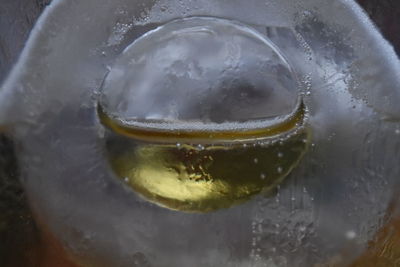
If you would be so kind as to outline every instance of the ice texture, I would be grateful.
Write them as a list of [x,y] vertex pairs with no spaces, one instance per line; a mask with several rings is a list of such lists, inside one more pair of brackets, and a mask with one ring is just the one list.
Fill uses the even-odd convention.
[[202,17],[194,17],[174,21],[147,33],[125,49],[113,65],[105,80],[101,90],[101,103],[109,115],[131,123],[135,121],[158,121],[162,123],[201,122],[201,126],[208,130],[214,126],[209,123],[238,123],[262,119],[267,120],[291,114],[297,109],[300,96],[299,83],[288,62],[281,54],[276,46],[263,35],[253,29],[239,23],[221,19]]
[[[20,59],[0,91],[0,124],[12,127],[18,146],[17,154],[23,182],[35,211],[75,257],[82,262],[98,266],[225,266],[311,266],[335,261],[344,265],[353,260],[341,253],[347,248],[355,258],[384,222],[384,216],[398,179],[400,150],[398,141],[400,105],[399,61],[392,48],[381,36],[358,6],[351,0],[325,1],[321,0],[221,1],[207,0],[189,1],[74,0],[70,1],[54,0],[38,22]],[[301,90],[305,92],[305,101],[310,110],[310,126],[313,132],[313,144],[305,159],[273,196],[261,196],[255,201],[230,209],[207,214],[186,214],[163,209],[144,201],[124,188],[111,171],[104,154],[104,130],[96,117],[95,107],[102,82],[116,59],[130,43],[142,35],[173,19],[204,15],[234,20],[249,26],[271,40],[288,59],[299,77]]]

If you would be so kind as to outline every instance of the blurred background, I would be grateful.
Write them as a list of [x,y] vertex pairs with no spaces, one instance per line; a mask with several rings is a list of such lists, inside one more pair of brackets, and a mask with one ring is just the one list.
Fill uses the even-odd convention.
[[[25,266],[27,259],[35,258],[42,248],[37,244],[41,244],[34,221],[32,220],[24,193],[18,182],[18,168],[13,152],[13,142],[6,136],[0,133],[0,256],[0,266]],[[34,24],[46,6],[50,4],[51,0],[0,0],[0,83],[3,81],[16,61]],[[357,0],[365,10],[383,34],[393,45],[398,55],[400,55],[400,0]]]

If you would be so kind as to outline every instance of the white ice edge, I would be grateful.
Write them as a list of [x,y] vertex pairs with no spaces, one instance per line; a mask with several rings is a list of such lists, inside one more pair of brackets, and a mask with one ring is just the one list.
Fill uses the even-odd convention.
[[[29,34],[28,38],[21,53],[18,58],[8,75],[0,86],[0,125],[11,123],[8,119],[10,106],[12,107],[18,101],[13,98],[16,90],[15,86],[25,73],[24,69],[26,65],[29,60],[32,53],[37,47],[39,40],[40,36],[40,32],[47,26],[46,22],[50,17],[54,11],[67,1],[61,0],[52,0],[51,4],[45,7],[43,11],[37,20],[34,26]],[[6,101],[9,99],[11,101]]]
[[363,28],[364,32],[369,34],[374,40],[376,45],[384,50],[386,55],[386,61],[389,65],[389,69],[393,71],[393,76],[396,77],[398,82],[400,82],[400,59],[396,53],[393,46],[382,34],[377,27],[372,21],[369,17],[367,13],[355,1],[349,0],[340,0],[343,4],[351,10],[355,17],[359,19],[364,22],[359,26]]

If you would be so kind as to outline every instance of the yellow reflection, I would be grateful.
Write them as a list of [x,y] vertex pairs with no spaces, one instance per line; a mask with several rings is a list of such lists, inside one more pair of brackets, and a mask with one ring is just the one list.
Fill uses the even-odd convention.
[[307,130],[288,139],[283,144],[277,143],[265,146],[247,147],[240,145],[226,147],[222,146],[202,149],[189,146],[178,147],[174,145],[146,144],[138,145],[131,144],[122,151],[109,148],[111,164],[118,176],[125,180],[133,189],[152,201],[168,208],[184,211],[193,211],[204,212],[226,207],[243,202],[264,189],[270,189],[280,182],[292,169],[297,163],[306,149],[307,144],[303,141],[308,138]]

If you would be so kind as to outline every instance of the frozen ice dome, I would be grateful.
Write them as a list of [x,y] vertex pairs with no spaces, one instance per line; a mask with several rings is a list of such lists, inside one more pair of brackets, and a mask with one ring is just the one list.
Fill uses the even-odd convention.
[[[195,265],[210,266],[314,266],[335,263],[347,267],[377,236],[381,238],[387,227],[378,232],[398,194],[396,190],[400,171],[398,137],[400,66],[398,58],[389,43],[385,41],[355,1],[287,0],[176,1],[86,0],[71,1],[52,1],[33,31],[22,55],[0,92],[0,123],[11,126],[16,143],[16,154],[23,184],[36,215],[63,245],[71,257],[89,266],[191,266]],[[301,87],[311,92],[303,98],[308,110],[308,126],[312,132],[312,147],[286,181],[278,186],[275,196],[259,196],[253,201],[228,209],[197,215],[160,208],[127,190],[125,181],[117,181],[105,152],[109,132],[104,131],[95,115],[97,89],[104,85],[101,102],[108,113],[135,122],[141,119],[147,124],[154,113],[175,128],[192,121],[213,126],[248,118],[243,107],[246,100],[254,113],[259,106],[262,118],[288,112],[283,108],[288,99],[283,97],[278,110],[273,108],[273,97],[235,99],[231,93],[224,99],[205,94],[201,82],[209,81],[220,97],[222,88],[216,82],[232,77],[248,82],[247,76],[254,76],[255,62],[268,63],[258,78],[272,76],[267,82],[277,81],[269,70],[274,64],[290,70],[278,54],[268,40],[272,41],[289,60],[299,78]],[[172,32],[197,26],[219,33],[200,42],[199,33],[196,42],[200,43],[191,55],[204,59],[202,48],[212,46],[214,60],[200,80],[188,87],[171,87],[164,78],[172,65],[158,59],[150,71],[142,67],[124,68],[122,63],[130,61],[129,51],[137,50],[136,57],[145,56],[147,65],[157,45],[165,50],[161,57],[173,56],[165,44],[172,42]],[[240,64],[236,73],[224,66],[212,44],[234,33],[241,42],[224,42],[241,48]],[[278,166],[273,165],[270,172],[260,169],[264,163],[262,155],[249,155],[246,161],[238,162],[248,164],[260,183],[277,174]],[[175,18],[205,15],[240,21],[256,29],[259,33],[240,24],[210,18],[175,21],[144,36],[124,52],[126,45],[150,30]],[[125,73],[126,88],[113,74],[119,66]],[[272,156],[285,160],[290,155],[279,146]],[[165,116],[170,109],[167,104],[175,100],[177,113]],[[183,152],[187,144],[181,139],[167,147],[177,146]],[[295,92],[296,87],[286,86],[282,91],[277,87],[270,87],[279,92]],[[237,75],[218,75],[219,66]],[[208,116],[196,116],[203,107],[208,107]],[[149,42],[159,35],[170,42]],[[139,91],[137,84],[144,81],[149,84]],[[109,77],[105,80],[106,66],[111,66]],[[122,102],[127,99],[127,109],[123,112]],[[260,49],[266,53],[256,53],[253,49]],[[245,149],[254,148],[247,142]],[[237,165],[230,163],[228,171]],[[229,92],[237,87],[226,87]],[[253,54],[253,62],[247,58]]]
[[[241,123],[246,122],[246,127],[265,127],[289,116],[295,112],[299,104],[299,95],[297,79],[286,59],[272,42],[260,33],[240,23],[222,19],[203,17],[194,17],[173,21],[147,33],[127,47],[117,59],[105,79],[102,89],[101,106],[108,115],[129,124],[156,123],[160,127],[178,126],[192,128],[203,127],[208,130],[234,124],[240,128]],[[263,125],[248,125],[250,120]]]

